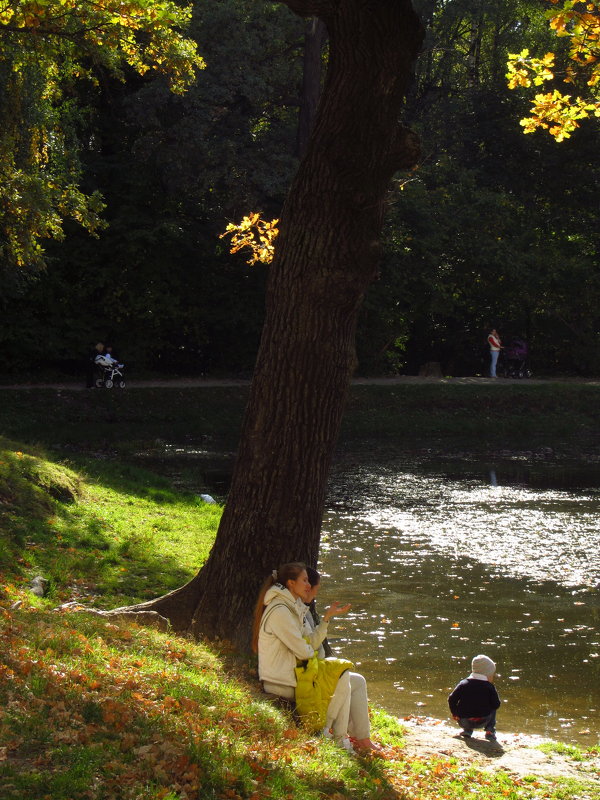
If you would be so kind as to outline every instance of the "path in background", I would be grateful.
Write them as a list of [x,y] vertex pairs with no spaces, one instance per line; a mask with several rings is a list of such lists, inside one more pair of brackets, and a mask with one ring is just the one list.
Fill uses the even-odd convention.
[[[495,385],[516,384],[526,385],[559,383],[595,385],[600,387],[600,379],[566,378],[511,379],[501,378],[494,379],[476,376],[470,377],[451,377],[437,378],[413,376],[398,376],[394,377],[370,378],[355,378],[351,380],[351,385],[382,385],[423,384],[458,384],[475,385],[491,384]],[[157,380],[127,380],[125,389],[148,388],[202,388],[246,386],[250,385],[250,379],[232,379],[186,378],[187,379]],[[75,382],[53,382],[51,383],[38,383],[0,385],[0,390],[49,389],[72,391],[91,391],[82,384]],[[108,391],[101,389],[93,389],[93,391]],[[116,387],[115,392],[123,391]]]

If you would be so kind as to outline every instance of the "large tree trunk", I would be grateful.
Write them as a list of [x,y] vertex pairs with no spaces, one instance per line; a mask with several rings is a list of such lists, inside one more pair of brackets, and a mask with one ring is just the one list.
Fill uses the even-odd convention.
[[249,642],[250,620],[259,584],[278,564],[291,560],[317,561],[322,517],[329,468],[342,416],[347,388],[355,365],[355,331],[357,315],[367,287],[376,275],[385,196],[393,172],[413,165],[418,157],[418,140],[397,122],[412,64],[422,41],[422,27],[408,0],[290,0],[286,3],[299,14],[319,16],[326,24],[330,42],[329,67],[312,137],[283,209],[275,257],[268,282],[266,319],[229,495],[212,553],[199,574],[187,586],[144,606],[169,617],[176,628],[228,639],[245,648]]

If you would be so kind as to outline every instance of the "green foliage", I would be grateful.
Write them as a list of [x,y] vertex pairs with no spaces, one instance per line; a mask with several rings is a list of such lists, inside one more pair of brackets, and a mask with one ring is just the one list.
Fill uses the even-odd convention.
[[[380,280],[368,295],[359,340],[361,355],[374,362],[371,343],[386,346],[403,371],[415,374],[423,362],[441,361],[444,375],[482,374],[486,364],[485,335],[494,324],[506,339],[518,334],[529,339],[533,372],[546,374],[561,370],[582,374],[598,374],[600,361],[592,343],[599,325],[597,268],[598,236],[595,215],[593,168],[599,132],[583,131],[576,145],[523,137],[514,119],[519,116],[519,99],[504,92],[504,67],[507,50],[527,42],[542,47],[551,39],[544,14],[535,3],[499,1],[484,5],[464,2],[423,5],[422,12],[429,24],[425,52],[417,64],[417,82],[407,102],[407,115],[422,136],[423,162],[412,173],[400,176],[391,197]],[[404,354],[398,352],[397,339],[405,343]],[[581,298],[582,281],[587,287]]]
[[[40,267],[43,262],[42,238],[63,238],[62,222],[64,217],[74,218],[92,234],[101,229],[100,213],[103,207],[98,191],[85,196],[78,187],[81,177],[81,166],[76,155],[75,131],[83,116],[69,99],[61,99],[58,88],[48,85],[58,78],[52,60],[58,54],[45,59],[36,52],[24,49],[23,36],[8,36],[0,25],[0,92],[3,102],[0,112],[0,168],[2,175],[0,186],[0,227],[2,234],[0,241],[0,265],[5,273],[12,267],[30,270]],[[73,82],[70,76],[65,78],[65,93]]]
[[[199,42],[208,63],[199,80],[182,96],[172,95],[164,81],[104,81],[95,104],[93,147],[85,152],[87,174],[102,192],[110,225],[95,244],[70,225],[67,241],[47,249],[53,267],[20,299],[6,288],[2,312],[9,323],[0,332],[3,352],[22,353],[22,362],[32,362],[41,351],[41,336],[53,337],[49,350],[57,357],[80,358],[93,338],[112,341],[129,367],[141,366],[173,372],[203,372],[222,369],[245,372],[251,371],[262,324],[265,270],[245,266],[243,254],[234,260],[218,237],[227,223],[255,206],[276,217],[294,167],[296,87],[301,79],[302,22],[279,4],[217,0],[196,6],[190,32]],[[31,319],[23,332],[23,310],[33,306],[45,308],[36,331],[37,319]]]
[[0,264],[6,272],[10,268],[36,269],[44,264],[42,239],[63,237],[63,219],[74,219],[90,232],[95,233],[103,226],[99,215],[104,207],[96,190],[86,194],[80,188],[82,171],[79,154],[86,108],[85,93],[98,85],[99,75],[106,72],[121,76],[123,64],[143,75],[151,70],[168,75],[173,91],[180,92],[194,79],[195,68],[203,66],[194,42],[178,33],[189,21],[190,11],[166,0],[151,4],[105,0],[88,5],[68,0],[16,0],[0,7],[0,95],[4,99],[0,116],[0,185],[1,231]]

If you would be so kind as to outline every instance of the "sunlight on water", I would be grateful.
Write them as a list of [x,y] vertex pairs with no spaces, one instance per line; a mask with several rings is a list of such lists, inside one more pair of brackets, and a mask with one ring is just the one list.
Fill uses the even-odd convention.
[[494,486],[494,477],[452,479],[442,472],[426,474],[390,467],[347,471],[332,481],[329,512],[323,526],[322,567],[330,577],[323,582],[323,601],[346,598],[354,604],[351,614],[330,625],[338,651],[353,659],[369,680],[371,698],[398,715],[417,714],[447,718],[446,696],[458,680],[469,673],[471,656],[484,651],[498,663],[498,689],[504,702],[499,715],[499,727],[595,744],[600,736],[600,595],[600,554],[597,546],[600,493],[595,487],[579,491],[533,489],[521,486]]
[[455,555],[466,555],[493,567],[494,571],[541,580],[545,579],[556,580],[567,585],[596,585],[600,580],[600,549],[596,546],[600,492],[596,489],[576,496],[564,491],[542,491],[506,486],[483,486],[476,481],[450,482],[431,476],[407,474],[373,482],[373,499],[366,497],[363,510],[353,514],[354,518],[362,519],[376,527],[395,529],[404,539],[420,540],[425,535],[430,547],[438,551]]

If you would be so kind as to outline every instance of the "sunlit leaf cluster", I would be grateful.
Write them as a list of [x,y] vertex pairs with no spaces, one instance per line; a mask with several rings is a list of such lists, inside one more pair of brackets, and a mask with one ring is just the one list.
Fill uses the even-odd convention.
[[568,38],[567,64],[557,68],[555,53],[549,51],[540,59],[531,56],[528,49],[509,55],[507,79],[509,88],[540,86],[547,81],[559,80],[574,87],[568,95],[556,87],[551,92],[534,94],[531,116],[520,120],[527,134],[539,128],[546,129],[558,142],[568,138],[579,125],[579,120],[592,116],[600,117],[600,100],[598,96],[598,87],[600,80],[600,1],[577,2],[567,0],[560,5],[557,0],[549,0],[555,7],[547,13],[550,27],[558,37]]
[[220,237],[231,236],[230,252],[234,254],[246,247],[250,249],[251,254],[247,261],[251,266],[259,262],[267,264],[272,262],[275,250],[274,242],[279,232],[277,225],[280,219],[274,219],[269,222],[262,219],[259,213],[251,213],[245,216],[239,224],[232,223],[228,224],[225,231]]
[[[90,71],[90,64],[85,63],[86,57],[106,65],[116,66],[124,61],[141,74],[153,69],[166,74],[174,90],[181,91],[194,79],[195,68],[202,66],[203,62],[196,52],[196,44],[178,32],[188,24],[191,16],[191,7],[182,8],[169,0],[149,3],[142,0],[123,2],[116,0],[100,0],[92,4],[68,0],[4,0],[0,4],[0,31],[2,50],[7,42],[19,42],[22,48],[19,56],[13,59],[13,68],[17,71],[31,60],[33,50],[45,59],[50,70],[44,92],[60,94],[60,80],[71,74],[77,76]],[[66,63],[56,59],[60,55],[68,57]]]

